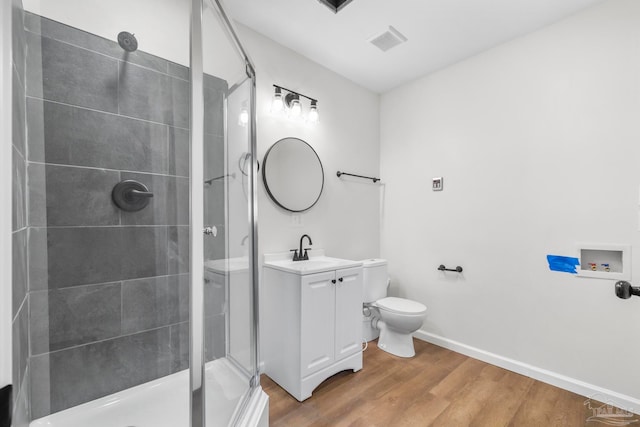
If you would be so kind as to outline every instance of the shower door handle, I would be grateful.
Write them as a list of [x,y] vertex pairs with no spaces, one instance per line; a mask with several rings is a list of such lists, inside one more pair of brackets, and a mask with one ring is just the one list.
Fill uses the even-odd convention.
[[203,233],[206,235],[216,237],[217,235],[217,227],[215,226],[208,226],[203,229]]

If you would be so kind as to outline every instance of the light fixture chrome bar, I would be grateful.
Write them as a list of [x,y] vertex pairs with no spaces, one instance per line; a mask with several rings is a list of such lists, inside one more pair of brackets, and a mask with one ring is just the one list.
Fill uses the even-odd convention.
[[284,90],[290,93],[295,94],[299,96],[303,97],[311,101],[318,102],[318,100],[305,95],[296,91],[274,84],[273,85],[274,87],[279,89]]

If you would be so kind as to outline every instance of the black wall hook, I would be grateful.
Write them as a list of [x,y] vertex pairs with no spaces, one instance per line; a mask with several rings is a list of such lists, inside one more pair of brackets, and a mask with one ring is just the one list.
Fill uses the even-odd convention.
[[640,287],[633,287],[629,282],[623,281],[619,281],[615,283],[615,292],[618,297],[622,299],[629,299],[633,295],[640,296]]
[[438,268],[439,271],[446,271],[462,273],[463,269],[461,266],[458,266],[454,269],[447,269],[444,265],[440,265]]

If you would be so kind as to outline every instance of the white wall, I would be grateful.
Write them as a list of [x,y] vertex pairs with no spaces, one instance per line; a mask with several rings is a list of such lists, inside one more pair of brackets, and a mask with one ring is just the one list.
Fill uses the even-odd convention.
[[12,99],[11,95],[12,75],[12,54],[11,50],[12,42],[11,1],[3,1],[0,5],[0,94],[0,157],[0,200],[5,201],[0,209],[0,388],[12,382],[11,359],[12,355],[11,322],[12,308],[11,303],[12,299],[11,244],[12,228],[11,211],[11,191],[12,175],[11,170],[12,148]]
[[120,0],[98,1],[74,0],[58,0],[54,2],[46,0],[23,0],[25,10],[114,41],[117,41],[117,34],[122,31],[134,33],[139,42],[139,49],[144,51],[184,65],[189,65],[189,46],[190,2],[186,0]]
[[[314,207],[298,216],[302,223],[301,227],[292,224],[293,215],[275,205],[267,195],[260,175],[259,184],[259,254],[285,251],[298,247],[301,234],[311,235],[314,248],[324,248],[330,256],[357,259],[379,256],[379,205],[381,186],[370,181],[341,179],[335,175],[338,170],[359,174],[379,176],[379,96],[357,85],[288,49],[243,26],[238,25],[239,36],[255,64],[257,71],[258,151],[261,165],[265,153],[272,144],[285,137],[295,137],[305,140],[316,150],[323,164],[325,179],[323,194]],[[320,123],[314,126],[292,121],[269,113],[273,92],[273,84],[281,85],[319,100]],[[303,99],[303,108],[308,111],[308,103]]]
[[[633,245],[633,281],[640,286],[639,190],[640,172],[640,5],[637,0],[611,0],[548,28],[519,39],[384,94],[381,99],[381,173],[387,182],[383,208],[381,253],[389,262],[394,294],[419,300],[430,310],[421,335],[444,342],[449,340],[557,374],[626,395],[626,402],[640,402],[640,370],[631,367],[640,359],[640,298],[624,301],[614,297],[614,281],[578,278],[548,270],[545,254],[576,256],[577,242],[621,243]],[[464,275],[436,272],[437,265],[464,266]],[[444,176],[444,192],[431,192],[430,179],[437,176]]]

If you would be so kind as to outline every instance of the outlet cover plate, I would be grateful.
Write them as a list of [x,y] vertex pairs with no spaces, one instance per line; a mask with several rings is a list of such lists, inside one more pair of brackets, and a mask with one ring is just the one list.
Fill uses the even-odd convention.
[[432,179],[432,190],[435,191],[442,191],[443,189],[443,177],[435,177],[433,178]]

